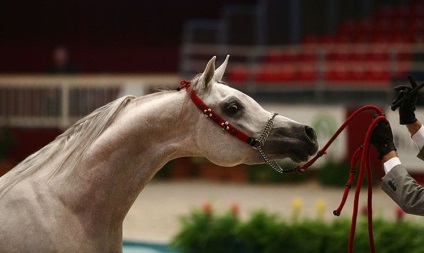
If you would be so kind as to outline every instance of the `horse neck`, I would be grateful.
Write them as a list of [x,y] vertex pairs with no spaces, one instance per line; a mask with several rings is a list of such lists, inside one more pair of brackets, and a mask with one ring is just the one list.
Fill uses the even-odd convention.
[[196,142],[193,133],[194,123],[190,116],[197,112],[195,107],[183,92],[165,92],[136,99],[127,106],[91,146],[82,159],[75,172],[68,176],[67,188],[62,187],[63,198],[75,210],[86,210],[89,215],[95,215],[94,219],[99,220],[100,212],[104,211],[104,215],[110,215],[110,210],[114,210],[113,217],[108,217],[121,222],[138,195],[144,187],[159,169],[169,160],[179,157],[200,155],[198,148],[192,144]]

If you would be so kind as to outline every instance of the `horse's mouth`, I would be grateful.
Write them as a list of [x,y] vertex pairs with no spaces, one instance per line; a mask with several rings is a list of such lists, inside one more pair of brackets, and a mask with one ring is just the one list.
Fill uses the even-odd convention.
[[312,155],[304,153],[305,154],[301,154],[297,153],[298,154],[288,156],[286,159],[288,159],[292,161],[293,163],[300,164],[307,162],[311,157]]
[[306,155],[302,156],[290,157],[290,159],[295,163],[299,163],[297,164],[303,163],[308,161],[310,156]]
[[318,145],[316,142],[308,143],[294,139],[290,138],[284,138],[284,141],[280,140],[276,141],[271,140],[266,144],[265,149],[265,153],[269,154],[270,158],[275,159],[283,159],[287,158],[291,160],[296,163],[300,163],[308,161],[310,157],[314,155],[318,150]]

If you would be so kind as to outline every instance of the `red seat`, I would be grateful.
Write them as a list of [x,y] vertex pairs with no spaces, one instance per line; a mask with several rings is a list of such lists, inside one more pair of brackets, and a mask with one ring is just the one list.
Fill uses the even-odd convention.
[[318,57],[317,52],[313,51],[315,52],[303,52],[299,53],[298,60],[302,62],[306,62],[309,63],[314,62],[316,61]]
[[368,68],[366,72],[366,76],[365,76],[367,81],[381,83],[388,83],[390,80],[390,73],[387,67],[378,66],[374,66],[369,69]]
[[396,64],[396,69],[395,67],[394,71],[395,72],[391,75],[397,79],[405,79],[410,71],[411,67],[411,62],[403,62],[405,63],[400,63]]
[[[402,32],[398,32],[389,37],[388,42],[391,43],[410,43],[412,42],[412,38],[410,34],[408,33]],[[403,30],[406,31],[407,29]]]
[[349,52],[343,51],[335,51],[337,52],[332,52],[327,54],[326,56],[326,60],[335,61],[350,61],[351,59],[351,54]]
[[336,41],[335,36],[331,35],[323,35],[318,37],[318,43],[321,44],[334,44]]
[[327,81],[345,81],[349,80],[349,71],[345,66],[341,65],[337,66],[336,66],[329,69],[324,72],[324,79]]
[[265,60],[268,63],[277,63],[296,62],[298,59],[298,52],[294,50],[287,50],[285,51],[281,51],[271,52],[266,55]]
[[364,44],[364,43],[368,43],[370,42],[370,38],[369,34],[354,34],[352,40],[353,43]]
[[268,63],[275,63],[280,62],[281,59],[280,58],[281,54],[272,52],[268,54],[265,57],[265,62]]
[[366,71],[365,67],[362,66],[364,65],[353,65],[350,71],[350,79],[353,81],[362,81],[366,79]]
[[334,43],[342,44],[346,44],[352,42],[352,38],[351,38],[350,34],[348,34],[340,33],[336,35],[334,39]]
[[369,59],[369,53],[367,52],[353,52],[351,55],[351,60],[357,62],[361,62],[368,61]]
[[368,58],[370,61],[379,62],[386,62],[390,60],[390,56],[388,52],[375,51],[370,53]]
[[258,69],[255,77],[256,81],[268,82],[273,83],[284,81],[293,81],[295,78],[295,71],[294,67],[288,66],[284,67],[270,66],[262,66],[258,68]]
[[293,50],[289,50],[281,53],[280,62],[284,63],[291,62],[295,62],[299,59],[299,55],[297,51]]
[[294,81],[296,78],[296,70],[294,66],[283,66],[277,69],[278,81],[284,81],[282,82],[290,81]]
[[269,67],[265,66],[261,66],[256,70],[255,79],[256,81],[263,82],[271,82],[276,80],[277,79],[276,76]]
[[410,62],[412,59],[412,54],[409,52],[400,52],[402,53],[397,53],[395,56],[397,61],[400,61],[405,62],[403,61]]
[[377,33],[373,34],[373,35],[371,39],[372,42],[376,44],[388,44],[390,40],[390,36],[383,33]]
[[242,66],[235,66],[231,68],[230,67],[229,75],[229,79],[232,81],[238,82],[242,82],[247,81],[248,77],[248,73],[246,68]]
[[301,82],[313,82],[317,80],[317,70],[315,66],[311,65],[301,65],[300,67],[299,65],[297,80]]

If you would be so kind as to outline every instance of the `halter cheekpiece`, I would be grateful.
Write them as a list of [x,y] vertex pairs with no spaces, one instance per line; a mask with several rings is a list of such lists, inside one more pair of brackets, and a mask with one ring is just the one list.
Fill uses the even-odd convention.
[[[296,171],[294,170],[285,170],[279,166],[277,162],[269,160],[262,148],[264,145],[274,124],[274,118],[278,114],[274,112],[269,118],[266,125],[261,133],[259,139],[250,136],[234,126],[217,114],[209,107],[204,103],[194,90],[192,90],[190,95],[191,99],[196,106],[205,116],[217,124],[224,131],[228,132],[235,137],[253,147],[253,148],[258,150],[265,163],[269,164],[273,169],[281,173],[291,173]],[[184,89],[189,92],[191,81],[183,80],[180,85],[177,89],[177,91]]]

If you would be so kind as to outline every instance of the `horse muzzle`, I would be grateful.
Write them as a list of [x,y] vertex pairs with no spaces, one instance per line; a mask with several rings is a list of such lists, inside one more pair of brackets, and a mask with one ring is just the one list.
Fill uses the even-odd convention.
[[315,154],[318,150],[318,146],[316,133],[314,129],[306,125],[303,125],[298,123],[294,123],[294,124],[288,127],[283,127],[273,128],[270,132],[268,139],[263,148],[265,153],[268,154],[270,159],[280,159],[289,158],[296,162],[302,162],[307,161],[309,157]]

